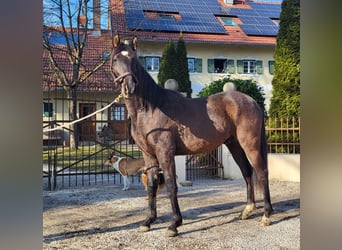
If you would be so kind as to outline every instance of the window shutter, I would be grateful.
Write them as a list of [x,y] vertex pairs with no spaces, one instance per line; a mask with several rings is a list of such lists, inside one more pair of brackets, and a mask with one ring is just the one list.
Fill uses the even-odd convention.
[[257,60],[256,63],[256,73],[259,74],[263,74],[263,65],[261,60]]
[[243,60],[237,60],[237,73],[239,74],[243,74],[243,67],[244,69],[243,64]]
[[234,60],[228,60],[227,67],[227,71],[228,73],[233,74],[235,73],[235,69]]
[[208,59],[208,73],[214,73],[215,69],[214,63],[214,59]]
[[272,61],[269,61],[269,72],[272,76],[274,73],[274,61],[270,60]]
[[145,57],[139,56],[138,59],[139,63],[146,69]]
[[200,58],[196,58],[195,61],[195,72],[200,73],[202,73],[202,59]]

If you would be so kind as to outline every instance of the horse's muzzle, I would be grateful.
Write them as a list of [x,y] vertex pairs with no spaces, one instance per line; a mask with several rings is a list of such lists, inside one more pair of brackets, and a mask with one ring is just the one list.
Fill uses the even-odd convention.
[[131,74],[130,76],[127,76],[121,84],[121,92],[125,98],[129,98],[132,93],[133,95],[136,85],[136,83],[134,78]]
[[114,79],[114,85],[115,89],[119,90],[121,87],[121,92],[124,97],[127,98],[134,92],[136,84],[135,77],[129,72],[127,72],[119,76]]

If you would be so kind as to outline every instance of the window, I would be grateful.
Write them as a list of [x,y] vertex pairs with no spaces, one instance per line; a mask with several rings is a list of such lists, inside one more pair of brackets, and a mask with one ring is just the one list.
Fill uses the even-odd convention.
[[188,58],[188,67],[189,73],[201,73],[202,71],[202,59],[198,58]]
[[244,59],[240,60],[237,60],[237,72],[240,74],[262,74],[263,72],[262,60],[249,59]]
[[49,102],[43,102],[43,116],[46,117],[52,117],[53,115],[53,104]]
[[148,57],[139,57],[139,61],[144,68],[148,71],[158,71],[159,69],[159,64],[160,58],[158,57],[146,56]]
[[235,72],[234,60],[227,59],[223,58],[218,58],[220,59],[208,59],[208,73],[225,73],[234,74]]
[[235,1],[231,0],[224,0],[224,3],[228,5],[233,5],[233,2]]
[[279,26],[280,20],[281,19],[272,19],[272,22],[278,26]]
[[169,13],[166,12],[162,13],[158,13],[159,18],[164,19],[174,19],[173,14],[174,13]]
[[144,14],[145,17],[149,19],[169,20],[175,20],[179,21],[182,19],[179,12],[173,12],[163,11],[159,11],[143,10]]
[[274,60],[270,60],[269,63],[269,72],[272,76],[274,73]]
[[220,17],[221,21],[223,22],[224,26],[235,26],[237,25],[233,19],[234,18],[228,17]]
[[123,106],[114,106],[111,110],[111,120],[118,121],[124,121],[125,119],[125,107]]

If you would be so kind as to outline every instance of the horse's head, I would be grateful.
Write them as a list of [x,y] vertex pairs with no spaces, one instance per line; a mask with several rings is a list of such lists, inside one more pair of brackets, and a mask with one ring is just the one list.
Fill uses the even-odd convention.
[[111,66],[111,72],[114,77],[114,86],[121,89],[121,92],[124,97],[127,98],[134,92],[137,82],[133,71],[136,67],[137,61],[136,56],[137,40],[136,36],[132,41],[131,46],[121,42],[119,35],[115,35],[113,39],[113,51],[110,64]]

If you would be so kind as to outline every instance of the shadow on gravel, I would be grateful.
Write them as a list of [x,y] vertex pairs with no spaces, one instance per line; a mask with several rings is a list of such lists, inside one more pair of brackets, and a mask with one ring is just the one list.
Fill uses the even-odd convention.
[[[184,218],[193,220],[182,225],[188,225],[209,220],[216,218],[218,219],[218,223],[217,223],[196,229],[180,233],[180,235],[184,235],[200,231],[204,231],[216,227],[235,222],[240,220],[239,216],[244,206],[245,202],[236,202],[232,203],[227,203],[190,209],[182,212],[183,218]],[[272,221],[271,226],[282,222],[288,220],[299,217],[300,215],[299,208],[300,210],[300,199],[291,199],[272,203],[274,211],[271,217]],[[249,219],[257,219],[262,217],[263,213],[263,201],[261,205],[257,206],[257,210],[250,215]],[[236,214],[233,218],[227,221],[222,219],[220,223],[220,218],[233,215]],[[207,215],[211,212],[213,213],[218,211],[226,211],[226,212],[218,214],[214,216]],[[241,211],[236,209],[241,206]]]
[[290,219],[296,218],[300,216],[300,200],[298,197],[297,199],[293,199],[285,200],[273,203],[273,207],[274,211],[272,217],[272,224],[277,224]]
[[46,243],[50,243],[55,241],[64,240],[77,237],[83,237],[89,235],[93,235],[111,232],[115,232],[124,230],[128,230],[133,228],[138,227],[137,223],[129,223],[131,224],[116,226],[118,227],[104,228],[98,228],[98,227],[86,229],[67,232],[63,232],[54,234],[47,235],[43,237],[43,242]]

